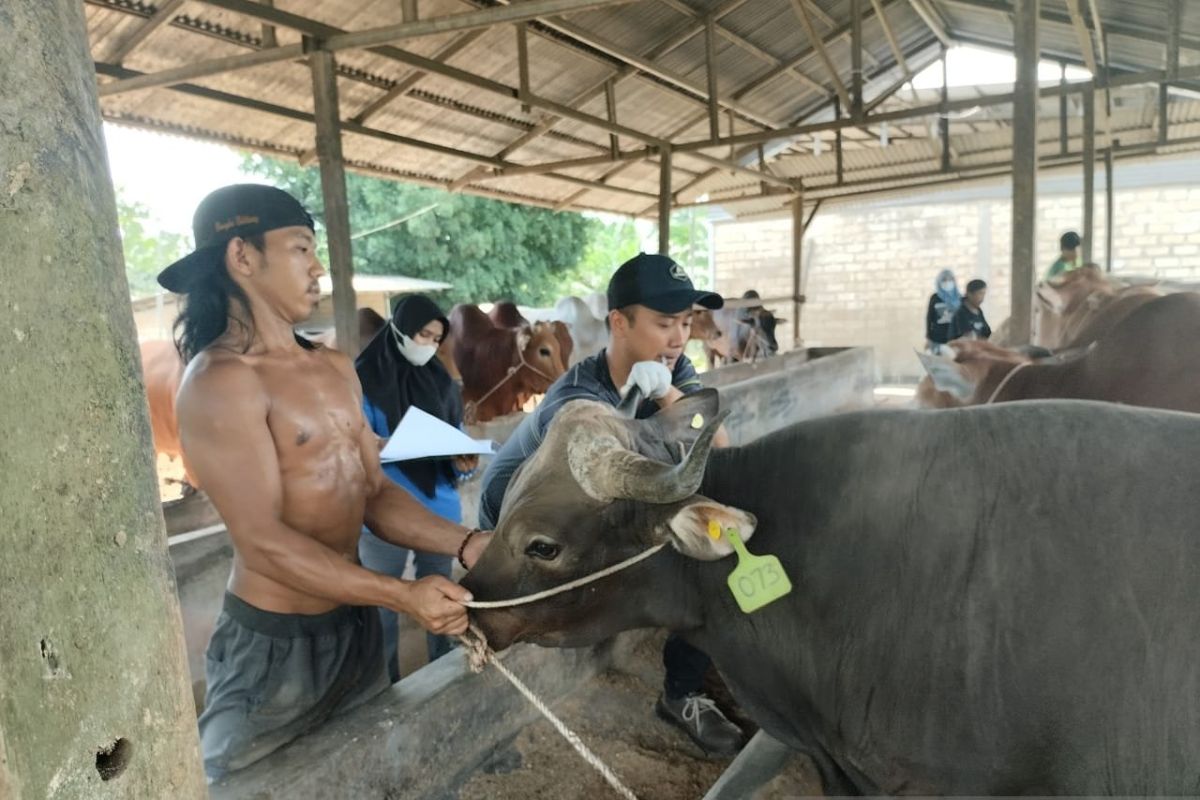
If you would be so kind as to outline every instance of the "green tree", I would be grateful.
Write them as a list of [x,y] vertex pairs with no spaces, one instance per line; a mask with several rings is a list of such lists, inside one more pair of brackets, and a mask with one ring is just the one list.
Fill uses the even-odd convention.
[[[454,288],[438,296],[443,303],[482,302],[506,299],[529,305],[549,305],[577,280],[581,258],[598,223],[574,212],[556,212],[349,173],[347,179],[355,271],[362,274],[397,274],[451,283]],[[242,169],[294,194],[321,221],[323,206],[318,170],[250,154]]]
[[188,237],[177,233],[155,230],[150,227],[151,215],[147,207],[124,196],[122,189],[118,186],[117,193],[118,219],[124,257],[126,274],[131,296],[136,298],[155,294],[158,290],[156,276],[163,268],[184,255],[190,250]]

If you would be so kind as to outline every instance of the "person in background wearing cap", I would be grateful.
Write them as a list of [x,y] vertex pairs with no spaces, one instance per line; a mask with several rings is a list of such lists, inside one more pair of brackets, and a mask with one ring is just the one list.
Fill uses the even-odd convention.
[[1080,252],[1081,240],[1080,236],[1074,231],[1069,231],[1060,236],[1060,256],[1050,267],[1045,277],[1047,281],[1051,280],[1062,274],[1079,268],[1082,264]]
[[408,614],[433,633],[458,634],[467,628],[465,589],[439,575],[408,582],[359,567],[356,548],[363,523],[385,541],[428,552],[454,554],[471,565],[489,539],[435,515],[383,474],[379,457],[380,442],[364,420],[360,384],[348,356],[300,340],[292,327],[309,316],[319,300],[318,278],[325,272],[317,258],[312,218],[295,199],[275,187],[237,184],[215,191],[201,202],[193,221],[197,250],[160,273],[159,284],[186,297],[176,328],[177,346],[188,365],[177,398],[177,413],[184,455],[223,519],[234,546],[234,563],[223,605],[206,654],[207,698],[198,724],[206,774],[211,782],[258,760],[334,715],[362,704],[389,685],[377,606]]
[[[551,386],[540,405],[525,418],[488,465],[483,478],[479,517],[481,527],[492,528],[496,524],[507,487],[520,465],[537,451],[555,414],[568,402],[583,399],[615,405],[636,385],[645,398],[636,415],[643,419],[702,387],[696,371],[682,352],[689,336],[694,305],[717,310],[724,304],[720,295],[696,290],[681,266],[665,256],[641,253],[621,266],[611,278],[607,292],[609,338],[607,348],[579,362]],[[703,691],[703,678],[711,662],[708,656],[675,636],[668,637],[663,656],[666,671],[664,691],[656,703],[656,713],[685,731],[707,753],[728,757],[739,750],[744,739],[741,730],[725,718]],[[713,442],[726,447],[729,437],[722,428]]]

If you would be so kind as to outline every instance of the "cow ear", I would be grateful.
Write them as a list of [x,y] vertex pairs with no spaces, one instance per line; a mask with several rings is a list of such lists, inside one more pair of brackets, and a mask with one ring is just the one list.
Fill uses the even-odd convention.
[[975,392],[976,384],[967,378],[960,366],[953,361],[928,354],[918,352],[917,355],[934,385],[938,391],[947,392],[961,399],[970,398]]
[[718,415],[720,403],[717,389],[706,388],[699,391],[686,395],[670,405],[660,410],[641,424],[655,430],[654,438],[668,442],[682,442],[689,443],[695,440],[709,420]]
[[697,495],[676,511],[668,521],[662,534],[677,551],[689,557],[705,561],[720,560],[734,551],[725,534],[714,540],[710,534],[710,524],[716,522],[723,531],[728,528],[735,528],[743,541],[750,539],[758,525],[754,515],[736,508],[724,505]]
[[518,353],[524,353],[532,338],[532,332],[530,328],[526,327],[522,327],[517,331],[516,341]]

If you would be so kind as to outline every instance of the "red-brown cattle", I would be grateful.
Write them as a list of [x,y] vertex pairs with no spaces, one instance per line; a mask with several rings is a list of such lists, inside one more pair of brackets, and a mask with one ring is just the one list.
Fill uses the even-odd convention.
[[1065,350],[1085,347],[1098,340],[1142,305],[1164,295],[1156,285],[1129,285],[1115,281],[1094,265],[1089,265],[1039,285],[1034,310],[1034,344],[1052,350]]
[[951,366],[955,373],[926,376],[917,388],[917,403],[925,407],[942,408],[1030,399],[1061,398],[1095,400],[1200,413],[1200,383],[1195,376],[1200,373],[1200,293],[1181,293],[1154,298],[1140,305],[1091,346],[1073,356],[1036,360],[982,341],[952,341],[957,356]]
[[183,459],[175,408],[175,398],[178,392],[185,366],[173,341],[153,340],[140,342],[143,376],[147,396],[155,453],[181,459],[188,485],[198,489],[198,482]]
[[463,382],[463,396],[470,420],[481,422],[519,410],[533,395],[545,393],[553,382],[566,371],[572,349],[572,342],[566,326],[560,322],[541,322],[517,328],[499,327],[475,305],[458,305],[452,309],[450,319],[455,338],[453,347],[454,359]]

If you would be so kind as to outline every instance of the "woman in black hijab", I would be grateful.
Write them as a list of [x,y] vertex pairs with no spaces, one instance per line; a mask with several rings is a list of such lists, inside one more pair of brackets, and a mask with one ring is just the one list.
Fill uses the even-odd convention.
[[[368,424],[378,436],[389,438],[408,409],[414,406],[455,427],[462,426],[462,392],[436,357],[437,347],[449,331],[449,322],[435,302],[422,295],[410,295],[396,303],[391,319],[362,350],[355,363],[364,394],[363,405]],[[478,457],[396,461],[384,465],[384,473],[437,514],[454,522],[461,522],[462,514],[457,481],[473,472]],[[400,578],[408,565],[410,551],[381,540],[364,527],[359,544],[360,561],[365,568]],[[389,669],[393,682],[399,679],[397,612],[381,608],[385,650],[389,655]],[[416,552],[414,556],[417,578],[435,574],[450,577],[453,561],[450,556]],[[430,662],[449,651],[451,644],[448,637],[426,634]]]

